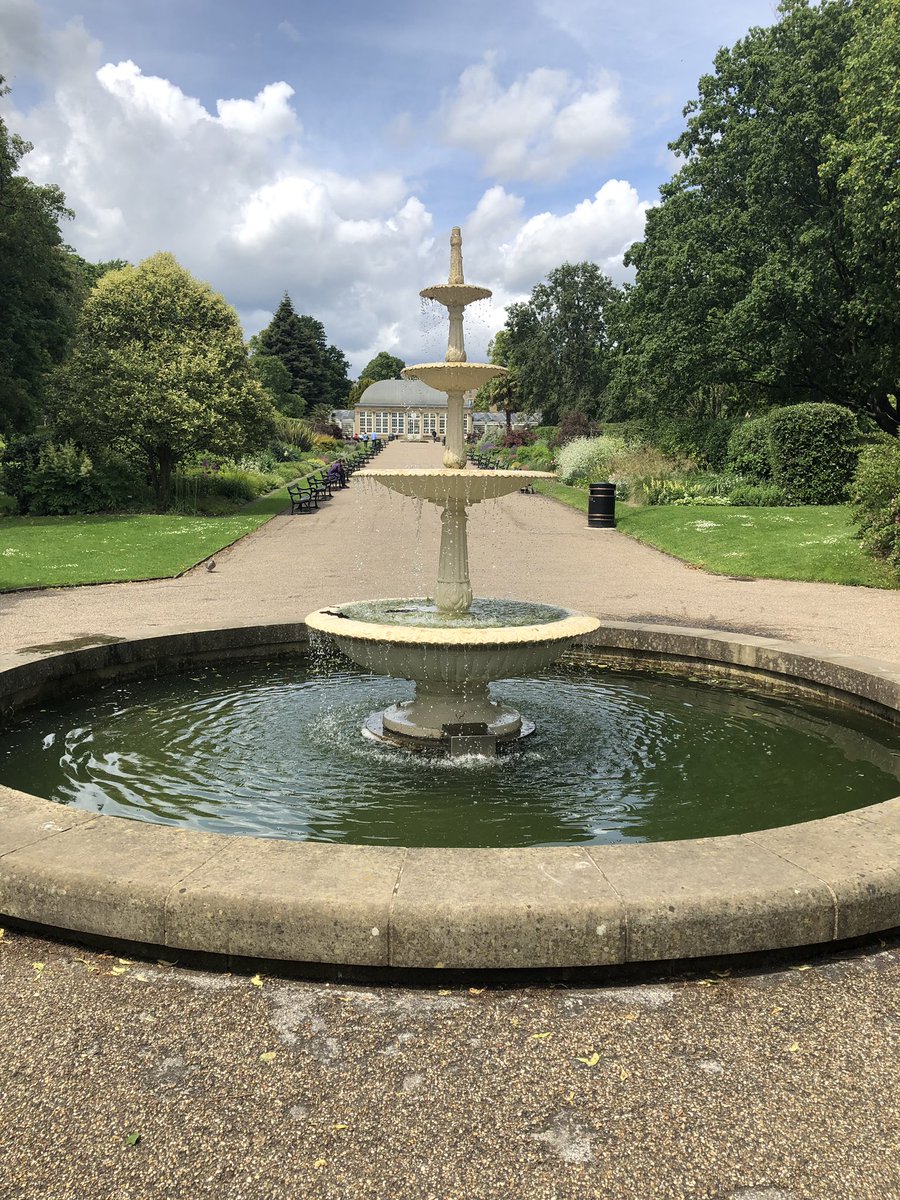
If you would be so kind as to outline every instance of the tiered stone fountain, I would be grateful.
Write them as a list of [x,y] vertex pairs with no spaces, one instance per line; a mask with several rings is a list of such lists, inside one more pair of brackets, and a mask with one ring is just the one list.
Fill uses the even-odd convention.
[[466,361],[462,315],[467,305],[490,296],[491,290],[464,282],[460,228],[451,233],[449,282],[423,289],[420,295],[446,306],[450,320],[446,361],[409,366],[402,373],[448,394],[448,414],[443,469],[365,471],[359,473],[398,493],[435,504],[442,509],[442,529],[437,583],[433,598],[372,601],[319,610],[306,617],[310,628],[332,635],[348,658],[374,672],[409,679],[416,683],[416,697],[370,717],[365,730],[372,736],[411,748],[492,754],[499,744],[511,742],[533,731],[534,726],[517,712],[491,698],[489,681],[532,673],[557,659],[574,640],[599,628],[598,620],[567,610],[512,601],[473,600],[467,552],[467,508],[472,505],[516,491],[528,480],[554,477],[541,472],[467,470],[463,413],[465,393],[506,372],[503,367]]

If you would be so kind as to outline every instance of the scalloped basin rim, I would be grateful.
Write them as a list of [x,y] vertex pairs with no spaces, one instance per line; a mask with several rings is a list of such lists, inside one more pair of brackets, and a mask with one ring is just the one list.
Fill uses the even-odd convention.
[[[305,620],[310,628],[341,638],[355,640],[419,646],[426,645],[454,648],[508,646],[519,644],[536,644],[575,639],[594,632],[600,628],[600,620],[568,609],[568,615],[557,621],[531,625],[472,628],[450,628],[444,629],[419,626],[403,626],[375,623],[334,616],[331,609],[322,609],[309,614]],[[399,603],[402,598],[383,598],[382,603]]]

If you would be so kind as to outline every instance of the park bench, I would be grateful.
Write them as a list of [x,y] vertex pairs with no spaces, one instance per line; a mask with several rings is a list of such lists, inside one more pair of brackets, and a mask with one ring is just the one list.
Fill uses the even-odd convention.
[[287,488],[291,506],[290,511],[292,515],[299,512],[311,512],[313,508],[318,506],[314,489],[298,484],[289,484]]
[[287,489],[291,505],[290,511],[292,515],[299,512],[311,512],[319,507],[319,500],[332,499],[331,487],[323,472],[316,472],[311,474],[304,480],[288,485]]

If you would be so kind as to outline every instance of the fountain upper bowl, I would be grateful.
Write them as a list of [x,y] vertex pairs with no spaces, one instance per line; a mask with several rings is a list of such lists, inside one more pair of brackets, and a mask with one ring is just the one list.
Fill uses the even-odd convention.
[[467,305],[478,300],[490,298],[492,294],[491,289],[466,283],[458,284],[447,283],[434,285],[422,289],[419,294],[422,298],[434,300],[448,307]]

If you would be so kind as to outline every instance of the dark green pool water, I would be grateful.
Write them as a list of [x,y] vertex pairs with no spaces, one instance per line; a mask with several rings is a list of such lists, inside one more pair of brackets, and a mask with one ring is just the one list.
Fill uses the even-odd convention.
[[884,724],[779,700],[757,698],[738,691],[639,673],[623,674],[576,665],[532,679],[503,681],[492,689],[537,723],[538,732],[517,751],[495,760],[432,759],[384,749],[363,740],[359,731],[368,713],[413,694],[410,684],[300,657],[192,669],[188,674],[112,684],[24,716],[0,735],[0,782],[65,803],[104,813],[235,834],[391,845],[486,846],[662,840],[735,833],[821,817],[880,801],[900,793],[900,733]]

